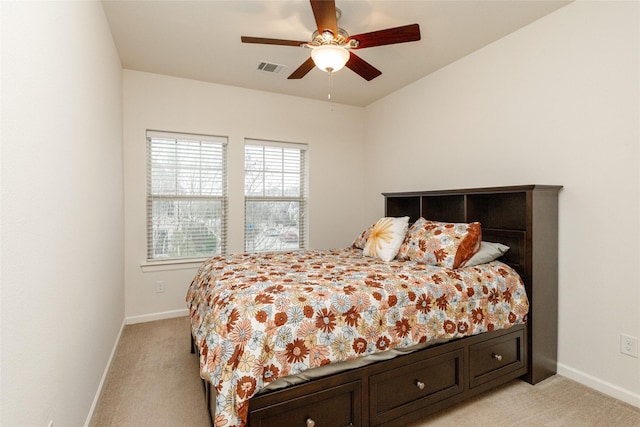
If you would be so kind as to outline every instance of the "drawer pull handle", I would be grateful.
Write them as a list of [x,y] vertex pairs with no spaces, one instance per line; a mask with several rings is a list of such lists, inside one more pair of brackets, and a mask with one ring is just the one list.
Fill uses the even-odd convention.
[[501,354],[498,354],[494,353],[493,352],[492,357],[495,359],[499,361],[502,361],[503,357]]
[[416,381],[416,383],[415,383],[417,387],[421,390],[423,390],[425,387],[425,383],[424,383],[420,381]]
[[313,419],[309,418],[306,421],[306,427],[314,427],[315,425],[315,421]]

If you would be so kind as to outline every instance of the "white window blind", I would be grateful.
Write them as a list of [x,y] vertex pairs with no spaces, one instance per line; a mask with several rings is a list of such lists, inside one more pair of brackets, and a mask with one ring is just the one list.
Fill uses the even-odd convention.
[[307,183],[308,179],[307,146],[302,144],[284,143],[246,139],[245,144],[245,251],[254,252],[306,249],[307,215]]
[[226,155],[227,137],[197,135],[152,131],[147,131],[147,234],[148,260],[156,260],[200,258],[226,252],[226,227],[227,184]]

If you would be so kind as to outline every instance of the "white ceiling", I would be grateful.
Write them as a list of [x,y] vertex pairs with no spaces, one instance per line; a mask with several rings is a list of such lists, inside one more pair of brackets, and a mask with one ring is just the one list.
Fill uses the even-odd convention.
[[[288,80],[287,76],[310,56],[310,49],[286,46],[247,44],[240,42],[241,35],[292,40],[310,40],[315,27],[315,20],[308,0],[273,1],[221,0],[196,1],[124,1],[102,0],[123,68],[321,100],[325,100],[329,91],[329,74],[315,68],[301,80]],[[333,74],[333,102],[361,106],[365,106],[548,14],[570,2],[549,0],[468,0],[423,0],[401,1],[363,0],[337,0],[336,5],[343,12],[338,25],[352,35],[393,27],[416,23],[420,25],[422,40],[414,42],[361,49],[353,52],[380,70],[384,74],[368,82],[347,68]],[[287,66],[280,74],[269,73],[256,69],[261,60]]]

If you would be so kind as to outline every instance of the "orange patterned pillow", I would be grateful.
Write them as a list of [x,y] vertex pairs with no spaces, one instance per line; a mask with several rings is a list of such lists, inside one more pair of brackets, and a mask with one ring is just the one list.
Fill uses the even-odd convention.
[[367,240],[373,229],[375,225],[376,224],[373,224],[362,232],[360,235],[358,235],[352,244],[352,247],[362,249],[364,249]]
[[431,265],[449,268],[463,267],[470,258],[479,250],[481,243],[481,226],[479,222],[467,223],[449,223],[426,220],[420,217],[409,229],[405,239],[399,250],[397,258],[424,262]]

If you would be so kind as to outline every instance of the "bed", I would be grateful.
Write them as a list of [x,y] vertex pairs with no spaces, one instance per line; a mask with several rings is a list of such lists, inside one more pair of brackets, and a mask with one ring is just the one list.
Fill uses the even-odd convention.
[[331,250],[227,255],[208,259],[200,268],[186,295],[192,324],[192,351],[197,351],[212,426],[286,426],[402,425],[520,376],[532,385],[555,373],[557,297],[557,186],[519,186],[511,187],[385,194],[385,217],[361,233],[350,247]]

